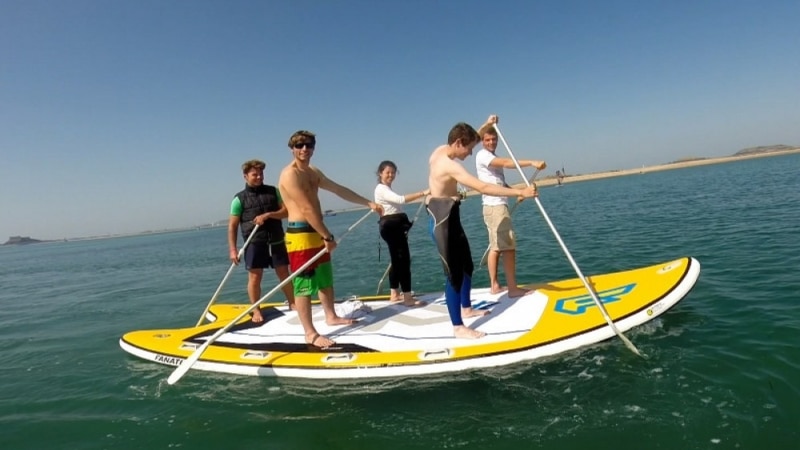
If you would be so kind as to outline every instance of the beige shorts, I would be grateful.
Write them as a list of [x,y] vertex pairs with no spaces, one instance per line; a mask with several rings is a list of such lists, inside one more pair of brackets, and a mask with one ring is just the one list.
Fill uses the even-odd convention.
[[489,238],[489,246],[491,250],[500,251],[515,249],[515,241],[510,214],[507,205],[499,205],[491,206],[483,205],[483,218],[488,230]]

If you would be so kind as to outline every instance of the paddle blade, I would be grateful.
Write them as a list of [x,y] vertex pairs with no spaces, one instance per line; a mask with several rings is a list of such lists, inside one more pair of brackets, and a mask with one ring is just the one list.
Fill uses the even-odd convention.
[[209,345],[211,341],[209,340],[196,350],[176,368],[168,378],[166,382],[170,385],[173,385],[181,379],[199,359],[202,354]]

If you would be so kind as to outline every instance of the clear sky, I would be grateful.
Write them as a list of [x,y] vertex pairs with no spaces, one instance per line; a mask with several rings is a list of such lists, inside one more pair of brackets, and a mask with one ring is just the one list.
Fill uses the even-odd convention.
[[[73,0],[1,0],[0,5],[0,243],[12,234],[51,239],[180,227],[227,219],[231,197],[244,186],[239,165],[252,157],[267,161],[266,182],[276,184],[279,170],[291,160],[286,140],[298,128],[317,132],[318,146],[312,161],[331,178],[371,198],[378,162],[393,159],[401,169],[394,187],[403,194],[426,186],[428,156],[458,120],[479,126],[491,112],[500,115],[500,127],[518,157],[547,160],[550,174],[562,166],[571,174],[637,167],[692,157],[724,156],[750,146],[800,143],[800,0],[709,0],[397,1]],[[323,209],[340,209],[349,204],[326,194]],[[474,159],[464,162],[474,174]]]

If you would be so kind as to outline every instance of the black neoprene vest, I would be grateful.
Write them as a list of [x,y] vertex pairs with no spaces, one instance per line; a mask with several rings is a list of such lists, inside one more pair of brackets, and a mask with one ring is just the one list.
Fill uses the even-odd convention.
[[[242,206],[242,213],[240,219],[240,226],[243,239],[247,239],[255,226],[253,219],[257,216],[267,212],[272,212],[280,210],[277,190],[274,186],[264,185],[256,187],[246,186],[244,190],[236,194]],[[266,242],[273,243],[282,241],[284,238],[284,233],[281,220],[270,218],[259,228],[251,242]]]

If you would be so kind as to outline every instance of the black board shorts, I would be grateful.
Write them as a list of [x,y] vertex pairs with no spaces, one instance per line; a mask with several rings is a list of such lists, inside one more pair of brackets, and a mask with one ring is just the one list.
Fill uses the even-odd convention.
[[246,249],[244,258],[247,270],[254,269],[276,268],[282,266],[288,266],[289,260],[287,250],[284,242],[270,244],[266,242],[258,242],[250,243]]

